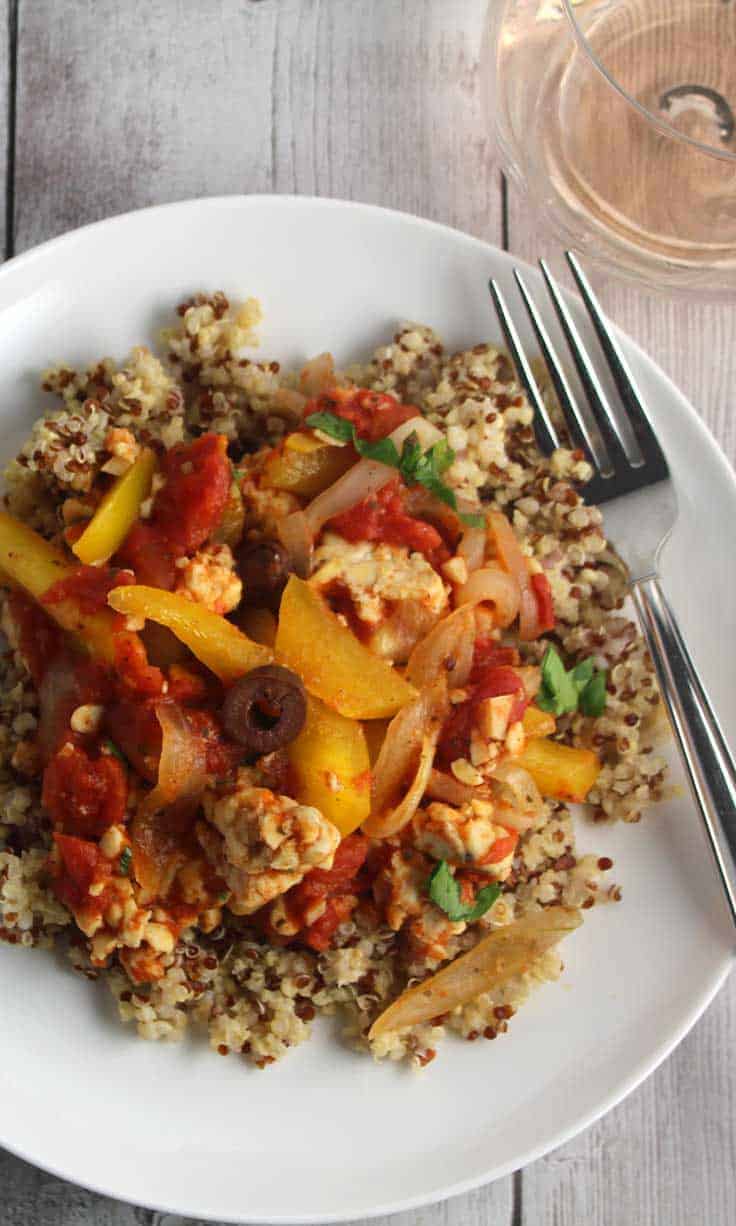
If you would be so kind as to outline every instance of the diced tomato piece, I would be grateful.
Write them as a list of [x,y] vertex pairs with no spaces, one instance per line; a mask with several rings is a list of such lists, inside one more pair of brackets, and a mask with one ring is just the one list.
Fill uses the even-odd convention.
[[459,759],[468,757],[472,727],[474,722],[473,704],[469,701],[453,705],[450,713],[443,726],[437,749],[437,765],[442,769],[449,770],[453,762]]
[[[472,730],[475,722],[478,705],[483,699],[505,695],[514,695],[515,699],[509,715],[509,724],[520,720],[529,702],[522,679],[514,667],[508,664],[476,664],[471,675],[468,700],[453,706],[449,716],[444,725],[438,745],[437,756],[438,766],[448,771],[454,760],[468,757]],[[486,652],[486,659],[492,653]]]
[[310,871],[299,886],[294,887],[294,891],[301,891],[302,895],[317,897],[336,892],[352,882],[365,862],[370,846],[370,840],[364,835],[356,831],[342,840],[336,851],[331,869],[323,869],[315,868]]
[[62,643],[62,632],[35,600],[33,600],[18,589],[10,591],[8,598],[8,609],[12,620],[17,629],[19,649],[37,687]]
[[538,610],[539,632],[542,633],[552,631],[555,627],[556,622],[552,594],[548,577],[543,573],[532,574],[530,581],[537,603]]
[[515,695],[516,699],[510,713],[509,722],[513,723],[522,718],[525,709],[529,702],[522,679],[512,666],[504,665],[489,667],[480,672],[475,681],[475,689],[471,701],[475,708],[483,699],[504,695]]
[[66,577],[57,581],[43,594],[42,603],[48,605],[70,600],[76,603],[81,612],[89,615],[108,609],[107,600],[108,593],[115,587],[129,584],[134,581],[134,575],[130,571],[100,566],[79,565]]
[[174,664],[169,667],[167,696],[180,704],[201,703],[206,700],[210,693],[211,688],[206,677],[190,668],[182,665]]
[[156,699],[149,698],[136,701],[132,698],[122,698],[105,709],[105,730],[140,775],[152,782],[156,782],[163,734],[155,710]]
[[438,530],[431,524],[407,514],[400,491],[399,479],[390,482],[375,494],[329,521],[328,527],[349,541],[379,541],[407,548],[424,554],[433,565],[437,566],[450,557],[449,552]]
[[493,639],[480,638],[475,641],[473,660],[473,670],[470,677],[471,682],[475,681],[479,671],[491,666],[504,665],[518,665],[520,661],[520,656],[518,651],[515,647],[502,644]]
[[158,528],[151,523],[138,521],[131,529],[116,556],[118,561],[132,569],[139,584],[151,586],[166,590],[172,590],[175,584],[176,574],[175,562],[177,554],[173,546]]
[[180,554],[189,554],[204,543],[221,519],[228,499],[232,478],[227,452],[227,440],[224,435],[205,434],[190,444],[180,444],[167,451],[162,464],[162,472],[167,481],[156,498],[151,521],[167,540],[178,548]]
[[244,754],[243,747],[236,744],[226,737],[218,720],[212,712],[199,709],[185,711],[189,725],[204,743],[206,759],[206,769],[209,774],[217,776],[227,775],[243,760]]
[[499,863],[513,852],[519,840],[519,833],[513,830],[506,835],[496,839],[487,852],[478,862],[480,865],[486,865]]
[[126,773],[120,762],[113,756],[103,755],[93,759],[83,748],[68,744],[53,757],[43,773],[42,802],[55,826],[60,827],[65,833],[86,838],[100,836],[109,826],[124,821],[128,789]]
[[231,482],[231,469],[227,454],[227,439],[223,435],[206,434],[189,444],[178,444],[165,453],[161,470],[166,482],[156,497],[150,518],[134,525],[116,556],[118,561],[133,568],[138,582],[168,590],[173,589],[176,577],[175,562],[178,557],[190,554],[203,545],[222,518],[228,500]]
[[357,902],[354,896],[340,896],[329,899],[326,909],[320,918],[311,925],[304,929],[300,936],[300,942],[321,953],[329,948],[337,928],[348,919]]
[[364,389],[346,389],[336,388],[309,402],[305,410],[305,417],[318,412],[329,412],[353,423],[358,437],[367,441],[378,441],[394,431],[403,422],[419,415],[419,410],[415,407],[402,404],[393,396]]
[[[370,882],[360,882],[360,874],[370,850],[370,839],[356,831],[342,840],[337,849],[331,869],[313,869],[295,886],[284,895],[283,901],[293,922],[304,924],[304,917],[315,903],[324,899],[327,907],[313,924],[304,926],[290,941],[308,946],[319,951],[328,949],[337,927],[350,915],[356,903],[358,894],[369,888]],[[279,940],[279,934],[271,928],[269,918],[270,908],[264,908],[262,916],[265,929],[274,940]]]
[[53,837],[60,856],[60,863],[56,874],[52,879],[52,887],[56,895],[64,904],[72,909],[78,908],[83,902],[90,904],[94,901],[100,906],[100,896],[95,900],[89,895],[89,887],[95,881],[103,880],[110,875],[110,865],[94,843],[74,836],[56,833]]
[[[156,712],[157,698],[138,700],[124,698],[108,707],[105,716],[105,726],[111,738],[142,776],[152,782],[156,782],[162,743],[162,731]],[[216,716],[210,711],[198,709],[186,709],[185,714],[190,727],[202,739],[205,749],[207,773],[218,776],[228,775],[242,760],[244,755],[243,748],[228,740],[224,734]]]
[[121,689],[148,696],[161,694],[163,690],[164,676],[160,669],[149,664],[144,646],[136,634],[129,632],[120,632],[114,638],[116,673]]

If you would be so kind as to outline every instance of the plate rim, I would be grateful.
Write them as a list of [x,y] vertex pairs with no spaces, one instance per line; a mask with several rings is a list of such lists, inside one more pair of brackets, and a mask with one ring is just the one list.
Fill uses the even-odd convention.
[[[380,1203],[367,1210],[363,1206],[324,1213],[300,1215],[271,1213],[223,1219],[221,1213],[197,1209],[195,1214],[207,1220],[267,1224],[274,1226],[301,1226],[348,1222],[358,1217],[366,1220],[434,1204],[485,1186],[523,1168],[577,1136],[619,1104],[650,1076],[672,1053],[699,1020],[722,987],[736,959],[734,947],[726,954],[708,989],[648,1057],[641,1059],[621,1084],[570,1125],[556,1133],[554,1138],[529,1147],[522,1155],[495,1168],[431,1191]],[[173,212],[207,210],[225,206],[249,208],[258,205],[282,210],[310,206],[326,210],[349,210],[355,213],[374,214],[425,230],[432,230],[455,244],[460,240],[466,245],[510,262],[536,275],[533,265],[489,241],[452,226],[399,209],[358,201],[311,195],[260,193],[234,193],[212,196],[189,197],[116,213],[61,233],[10,258],[0,266],[0,290],[10,275],[97,230],[116,228],[136,219]],[[736,474],[721,447],[696,409],[654,358],[649,356],[638,342],[615,323],[614,332],[638,356],[655,367],[662,389],[688,415],[709,455],[736,496]],[[167,1200],[128,1201],[104,1182],[71,1174],[61,1165],[42,1159],[7,1138],[5,1126],[0,1120],[0,1144],[10,1154],[54,1176],[106,1197],[172,1214],[187,1214],[193,1211]],[[577,301],[573,292],[563,290],[569,301]]]

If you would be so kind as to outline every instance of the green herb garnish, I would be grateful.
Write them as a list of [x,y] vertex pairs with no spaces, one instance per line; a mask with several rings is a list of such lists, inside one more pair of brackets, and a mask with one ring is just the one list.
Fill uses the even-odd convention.
[[117,758],[121,762],[125,764],[126,760],[122,752],[116,744],[111,739],[107,738],[102,743],[103,749],[109,754]]
[[132,861],[132,850],[130,847],[126,847],[121,854],[119,860],[119,871],[121,875],[127,876],[129,872]]
[[480,889],[472,905],[463,904],[460,897],[460,886],[452,874],[446,861],[442,860],[434,869],[429,879],[427,887],[429,896],[433,902],[445,912],[452,922],[473,922],[480,918],[493,904],[502,892],[499,884],[493,883]]
[[568,671],[559,655],[553,646],[548,646],[541,667],[541,687],[535,701],[540,709],[558,715],[580,711],[586,715],[596,717],[603,713],[606,702],[606,670],[597,670],[591,656]]
[[[376,460],[397,470],[407,485],[421,485],[457,512],[456,497],[454,491],[442,481],[442,475],[453,462],[456,455],[444,439],[439,440],[424,452],[414,431],[404,441],[400,455],[391,437],[371,442],[361,440],[357,434],[353,423],[330,412],[317,412],[306,418],[306,425],[344,443],[352,443],[359,455],[365,458]],[[485,521],[483,516],[459,513],[461,520],[470,526],[481,527]]]
[[603,713],[606,705],[606,671],[597,671],[580,695],[580,709],[585,716],[598,717]]

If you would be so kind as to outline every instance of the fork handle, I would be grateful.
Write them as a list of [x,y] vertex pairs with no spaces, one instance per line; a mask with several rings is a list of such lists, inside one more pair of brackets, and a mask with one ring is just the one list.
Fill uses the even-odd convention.
[[717,717],[699,678],[670,606],[655,575],[634,583],[632,593],[686,771],[705,827],[734,923],[736,923],[736,765],[720,728]]

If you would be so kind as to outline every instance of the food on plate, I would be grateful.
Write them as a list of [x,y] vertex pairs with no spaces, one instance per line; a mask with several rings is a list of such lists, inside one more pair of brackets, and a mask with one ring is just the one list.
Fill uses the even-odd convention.
[[338,1014],[347,1041],[376,1056],[428,1065],[447,1031],[469,1040],[499,1036],[534,986],[561,974],[560,942],[578,926],[586,908],[620,898],[609,858],[578,852],[568,802],[584,804],[591,819],[636,821],[661,792],[665,767],[653,751],[658,699],[652,666],[624,605],[626,573],[580,491],[591,472],[580,452],[562,447],[547,460],[537,451],[529,408],[504,354],[487,344],[449,355],[430,328],[407,324],[365,364],[341,372],[325,352],[294,373],[254,357],[260,311],[252,299],[236,308],[220,293],[183,302],[157,356],[139,346],[121,367],[108,358],[80,371],[61,365],[44,373],[43,388],[56,397],[9,468],[0,526],[3,650],[0,734],[0,939],[17,946],[59,946],[87,979],[104,981],[142,1038],[180,1038],[190,1024],[207,1032],[212,1049],[266,1066],[307,1037],[318,1014]]

